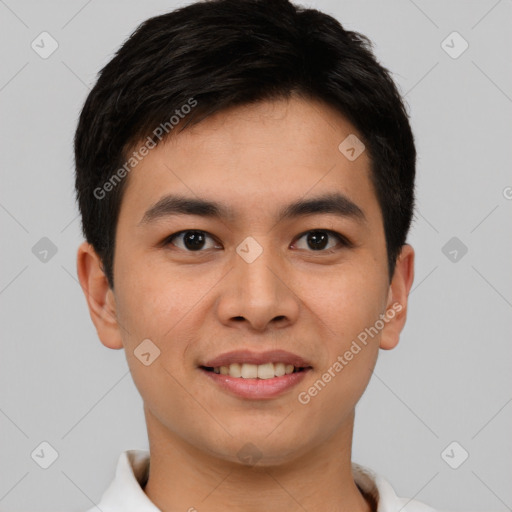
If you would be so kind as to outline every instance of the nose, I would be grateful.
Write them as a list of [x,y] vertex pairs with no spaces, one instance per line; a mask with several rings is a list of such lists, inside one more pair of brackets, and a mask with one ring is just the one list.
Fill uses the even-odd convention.
[[294,292],[292,279],[290,271],[278,255],[274,254],[270,247],[262,247],[263,251],[254,261],[246,260],[237,253],[233,254],[233,267],[222,282],[220,287],[216,313],[220,321],[225,325],[232,326],[245,326],[251,330],[260,332],[270,329],[278,329],[291,325],[297,321],[300,309],[300,299]]

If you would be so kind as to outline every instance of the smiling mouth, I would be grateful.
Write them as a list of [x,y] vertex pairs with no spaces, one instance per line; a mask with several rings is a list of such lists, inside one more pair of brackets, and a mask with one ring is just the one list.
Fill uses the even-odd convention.
[[259,365],[246,363],[233,363],[229,365],[216,367],[200,366],[201,369],[210,372],[236,378],[249,379],[259,379],[264,380],[301,372],[312,368],[310,367],[295,367],[294,365],[282,363],[270,363],[272,362]]

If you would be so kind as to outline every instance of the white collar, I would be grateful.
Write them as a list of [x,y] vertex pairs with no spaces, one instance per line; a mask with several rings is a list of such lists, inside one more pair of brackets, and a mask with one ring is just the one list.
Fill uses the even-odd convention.
[[[146,481],[149,469],[149,450],[126,450],[119,456],[114,479],[103,494],[100,502],[97,507],[103,512],[124,512],[128,510],[135,512],[161,512],[146,495],[141,487]],[[436,512],[435,510],[420,502],[397,497],[393,489],[389,483],[370,469],[352,462],[352,469],[355,482],[364,492],[374,495],[378,504],[377,512]],[[96,512],[98,508],[94,507],[86,512]]]

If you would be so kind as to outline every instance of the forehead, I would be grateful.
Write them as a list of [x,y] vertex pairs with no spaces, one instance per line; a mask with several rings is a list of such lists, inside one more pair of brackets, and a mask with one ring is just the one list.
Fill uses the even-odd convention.
[[354,159],[352,153],[345,151],[352,144],[359,133],[348,121],[330,107],[318,101],[293,98],[288,100],[275,100],[223,110],[180,132],[174,133],[149,152],[129,174],[120,214],[138,215],[137,223],[150,206],[167,194],[176,193],[230,205],[230,211],[241,216],[261,215],[266,212],[277,212],[279,206],[309,195],[319,195],[340,191],[370,215],[379,214],[376,200],[370,178],[370,160],[366,150]]

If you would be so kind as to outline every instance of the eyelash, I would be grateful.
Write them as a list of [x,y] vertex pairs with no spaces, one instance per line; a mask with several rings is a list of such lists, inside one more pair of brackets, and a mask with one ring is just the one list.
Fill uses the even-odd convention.
[[[327,229],[313,229],[304,232],[297,236],[296,240],[299,240],[308,234],[316,232],[325,233],[337,239],[339,244],[343,247],[349,248],[353,247],[353,243],[343,235],[335,231]],[[167,237],[163,242],[163,246],[166,246],[172,243],[174,239],[187,233],[199,233],[204,234],[214,240],[216,239],[207,232],[199,230],[190,229],[188,230],[183,230],[175,233]],[[314,253],[331,253],[335,251],[336,247],[326,249],[320,249],[316,251],[312,250],[308,251]],[[205,252],[209,249],[200,249],[196,251],[186,249],[176,248],[186,252],[195,253]]]

